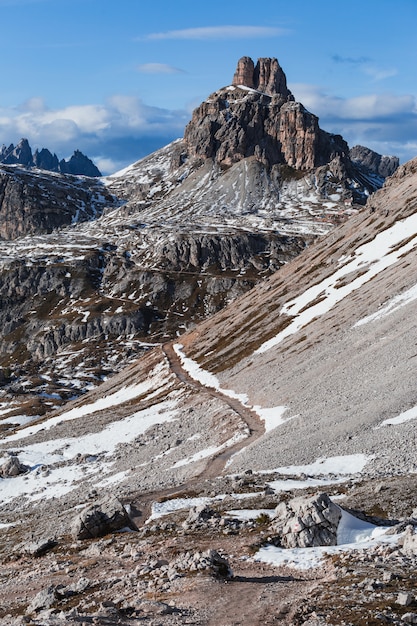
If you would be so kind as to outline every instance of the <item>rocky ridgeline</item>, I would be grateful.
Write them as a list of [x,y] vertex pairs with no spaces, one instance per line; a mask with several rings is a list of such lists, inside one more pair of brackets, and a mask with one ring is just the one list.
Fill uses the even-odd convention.
[[0,147],[0,163],[5,164],[21,165],[25,167],[32,168],[32,167],[67,174],[78,175],[92,177],[100,177],[101,173],[92,161],[80,151],[77,149],[67,162],[65,159],[59,160],[56,154],[52,154],[47,148],[37,149],[32,155],[32,150],[27,139],[21,139],[19,143],[15,146],[11,143],[8,147],[4,145]]
[[45,172],[34,173],[26,168],[18,169],[14,166],[8,165],[0,165],[0,238],[10,240],[27,235],[51,232],[64,226],[98,217],[103,211],[105,207],[114,206],[117,202],[101,183],[93,178],[83,178],[81,183],[79,179],[71,176],[52,174]]

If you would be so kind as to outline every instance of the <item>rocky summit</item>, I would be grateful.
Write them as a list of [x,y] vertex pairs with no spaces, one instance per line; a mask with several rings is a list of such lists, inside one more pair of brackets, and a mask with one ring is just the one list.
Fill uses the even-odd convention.
[[[0,623],[6,626],[76,624],[225,625],[343,626],[417,623],[417,533],[414,364],[416,355],[417,160],[404,164],[361,147],[350,149],[342,138],[320,130],[317,118],[292,98],[277,59],[240,60],[231,84],[210,95],[195,111],[183,138],[111,176],[94,180],[12,164],[0,165],[7,219],[0,244],[0,343],[1,347],[0,444]],[[57,196],[71,218],[59,227],[40,219]]]

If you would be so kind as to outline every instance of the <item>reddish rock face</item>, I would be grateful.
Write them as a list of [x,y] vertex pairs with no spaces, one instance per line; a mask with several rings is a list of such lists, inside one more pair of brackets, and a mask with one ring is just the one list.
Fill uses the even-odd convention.
[[250,88],[254,88],[254,71],[255,69],[253,61],[250,57],[244,55],[238,62],[236,71],[234,75],[232,85],[242,85],[246,86]]
[[237,67],[232,84],[235,86],[245,86],[264,93],[271,96],[277,95],[281,95],[284,100],[295,100],[287,86],[285,74],[278,62],[277,58],[259,58],[255,67],[254,63],[250,57],[244,56],[238,62]]

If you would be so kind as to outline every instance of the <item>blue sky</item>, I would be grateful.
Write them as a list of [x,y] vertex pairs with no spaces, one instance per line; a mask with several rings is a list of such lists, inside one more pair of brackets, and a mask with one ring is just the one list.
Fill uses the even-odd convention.
[[417,89],[415,77],[417,62],[417,0],[336,0],[298,1],[264,0],[259,4],[245,0],[176,1],[112,0],[0,0],[1,35],[0,40],[0,144],[16,143],[22,137],[27,137],[33,148],[47,147],[62,157],[69,157],[75,148],[86,152],[106,174],[115,171],[181,135],[193,109],[213,91],[231,82],[237,61],[242,56],[278,58],[296,99],[319,117],[321,127],[331,132],[342,134],[351,146],[360,143],[385,154],[397,154],[403,162],[417,155]]

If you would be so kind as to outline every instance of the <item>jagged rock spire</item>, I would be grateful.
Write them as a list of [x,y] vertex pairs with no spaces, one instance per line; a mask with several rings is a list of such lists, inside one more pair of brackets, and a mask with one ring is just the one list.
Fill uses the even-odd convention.
[[238,62],[236,71],[234,75],[232,84],[236,86],[241,85],[258,90],[271,96],[279,94],[286,100],[294,100],[291,91],[288,89],[285,74],[276,58],[259,58],[255,67],[253,60],[247,56],[243,56]]

